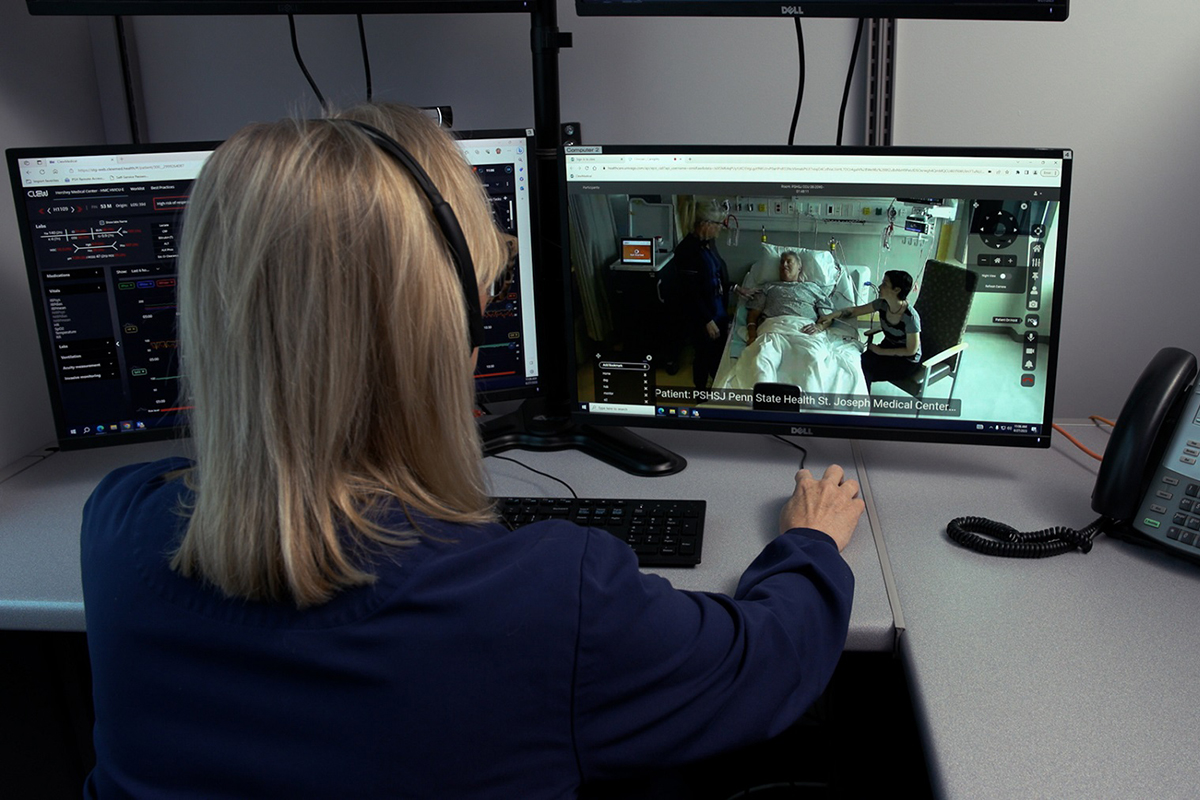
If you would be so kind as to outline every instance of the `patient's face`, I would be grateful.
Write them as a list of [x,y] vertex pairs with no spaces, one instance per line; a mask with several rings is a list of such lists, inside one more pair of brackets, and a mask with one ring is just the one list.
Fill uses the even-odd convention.
[[779,272],[781,281],[788,282],[798,282],[800,277],[800,266],[798,261],[793,254],[786,254],[781,257]]

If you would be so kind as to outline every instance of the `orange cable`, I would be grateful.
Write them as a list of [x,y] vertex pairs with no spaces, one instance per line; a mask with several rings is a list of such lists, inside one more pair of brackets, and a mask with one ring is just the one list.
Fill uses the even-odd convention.
[[1102,461],[1103,457],[1093,451],[1078,440],[1057,424],[1055,423],[1051,426],[1088,455],[1097,460]]

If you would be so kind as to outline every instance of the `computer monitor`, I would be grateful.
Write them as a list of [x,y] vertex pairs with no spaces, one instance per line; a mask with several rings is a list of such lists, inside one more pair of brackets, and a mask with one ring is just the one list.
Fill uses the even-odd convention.
[[[68,449],[174,437],[184,432],[187,410],[179,396],[175,289],[178,228],[192,182],[218,142],[147,145],[10,149],[6,152],[59,445]],[[509,292],[484,311],[485,337],[477,367],[477,387],[487,400],[536,396],[539,372],[532,281],[532,244],[535,234],[531,179],[533,131],[520,129],[460,133],[460,147],[488,191],[499,226],[518,237],[519,265]]]
[[777,0],[576,0],[576,10],[582,16],[735,16],[879,18],[887,19],[906,18],[1061,21],[1067,19],[1069,8],[1068,0],[798,0],[794,3]]
[[[566,148],[562,165],[570,247],[563,260],[572,286],[569,326],[575,341],[570,393],[576,423],[1048,447],[1053,409],[1072,159],[1071,150],[914,148],[582,146]],[[632,210],[647,204],[670,209],[671,229],[652,270],[629,268],[620,255]],[[800,266],[795,274],[780,272],[786,254]]]
[[206,15],[271,14],[348,14],[519,12],[530,12],[536,0],[287,0],[283,2],[276,0],[26,0],[29,12],[34,15]]

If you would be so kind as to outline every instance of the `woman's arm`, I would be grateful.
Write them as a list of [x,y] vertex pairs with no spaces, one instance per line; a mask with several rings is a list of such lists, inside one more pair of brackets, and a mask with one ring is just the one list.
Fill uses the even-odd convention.
[[827,314],[821,315],[814,324],[807,326],[802,330],[806,333],[815,333],[829,328],[835,319],[850,319],[874,311],[874,307],[871,303],[862,305],[835,310]]
[[890,356],[910,357],[916,354],[919,347],[919,335],[916,333],[908,333],[906,339],[906,346],[899,348],[888,348],[882,347],[874,343],[868,344],[868,350],[879,355]]
[[665,579],[638,573],[632,554],[618,551],[625,544],[602,532],[592,532],[584,564],[573,702],[573,728],[582,776],[586,779],[616,778],[649,764],[673,766],[767,739],[792,725],[825,687],[845,643],[854,580],[833,539],[813,530],[796,529],[774,539],[743,575],[735,596],[675,591]]

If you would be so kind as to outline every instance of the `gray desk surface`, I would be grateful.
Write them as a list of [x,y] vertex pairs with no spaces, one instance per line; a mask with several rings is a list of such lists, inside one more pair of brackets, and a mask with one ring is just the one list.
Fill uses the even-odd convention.
[[[927,734],[934,781],[944,795],[956,798],[1195,797],[1200,786],[1200,762],[1187,755],[1200,705],[1200,649],[1194,605],[1200,586],[1200,567],[1101,535],[1088,555],[1073,553],[1042,560],[990,558],[957,547],[945,536],[945,522],[960,515],[985,516],[1027,531],[1060,524],[1080,528],[1095,518],[1089,498],[1099,464],[1057,435],[1049,452],[865,442],[861,445],[907,628],[901,636],[901,650],[909,662],[920,721]],[[1102,453],[1108,434],[1087,423],[1067,428]]]
[[[651,436],[689,459],[689,467],[678,475],[649,479],[637,478],[574,452],[538,453],[515,451],[506,454],[570,482],[581,496],[707,499],[708,504],[702,565],[695,569],[656,569],[680,589],[732,592],[743,569],[777,531],[779,508],[792,487],[799,452],[772,437],[662,431]],[[115,466],[163,457],[184,450],[180,443],[157,443],[127,447],[56,453],[44,459],[24,459],[0,485],[0,629],[84,630],[78,558],[78,534],[82,504],[100,478]],[[844,555],[856,575],[856,592],[848,648],[858,650],[893,650],[895,642],[893,615],[871,526],[865,516]],[[495,494],[522,496],[562,496],[567,493],[558,483],[503,460],[488,459]],[[856,462],[849,442],[825,440],[805,443],[810,451],[808,466],[818,473],[836,460],[853,476]]]

